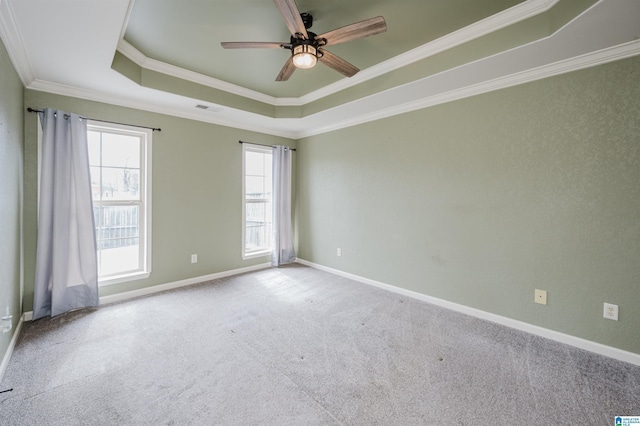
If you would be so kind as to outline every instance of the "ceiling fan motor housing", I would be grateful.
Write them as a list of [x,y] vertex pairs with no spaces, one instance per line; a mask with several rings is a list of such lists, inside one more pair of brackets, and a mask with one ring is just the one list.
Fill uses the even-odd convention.
[[316,48],[324,46],[326,44],[326,40],[322,38],[317,39],[317,35],[315,33],[308,31],[307,33],[309,38],[307,39],[301,37],[297,37],[291,36],[290,39],[290,43],[293,47],[301,45],[310,45]]

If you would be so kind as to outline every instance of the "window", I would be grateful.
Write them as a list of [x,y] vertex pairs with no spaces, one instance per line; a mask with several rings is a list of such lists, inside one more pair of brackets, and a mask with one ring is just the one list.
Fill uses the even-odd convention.
[[88,122],[88,142],[94,215],[96,231],[99,284],[104,285],[148,277],[150,272],[150,210],[151,131],[119,125],[104,126]]
[[271,253],[272,239],[272,148],[253,145],[244,143],[243,148],[243,246],[242,255],[244,259],[267,255]]

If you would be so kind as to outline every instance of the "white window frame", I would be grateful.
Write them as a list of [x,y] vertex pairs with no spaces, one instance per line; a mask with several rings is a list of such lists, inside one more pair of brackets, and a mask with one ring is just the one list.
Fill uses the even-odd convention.
[[242,248],[242,259],[245,260],[261,257],[271,256],[272,252],[271,241],[268,248],[248,251],[246,249],[246,207],[247,203],[263,203],[267,202],[272,204],[272,199],[246,199],[246,152],[252,152],[267,153],[273,156],[273,148],[265,146],[243,143],[242,160],[242,240],[241,244]]
[[139,227],[140,256],[139,261],[140,269],[130,272],[99,277],[99,286],[104,286],[136,280],[148,278],[151,272],[151,192],[151,188],[152,130],[120,124],[108,124],[87,120],[87,130],[97,131],[114,134],[120,134],[139,137],[141,142],[140,162],[140,201],[94,201],[93,205],[107,206],[112,205],[138,205],[140,210]]

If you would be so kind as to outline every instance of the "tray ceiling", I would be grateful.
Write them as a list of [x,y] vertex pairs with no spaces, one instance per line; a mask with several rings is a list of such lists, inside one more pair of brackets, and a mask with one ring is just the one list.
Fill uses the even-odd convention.
[[[297,70],[288,82],[275,82],[276,76],[290,55],[290,51],[283,49],[259,49],[225,50],[219,44],[223,41],[256,41],[289,42],[289,33],[281,16],[272,1],[259,0],[241,1],[216,1],[136,0],[131,11],[123,39],[147,57],[188,70],[276,97],[299,97],[345,77],[320,64],[309,70]],[[299,11],[313,14],[313,25],[310,30],[318,34],[372,17],[384,16],[389,31],[381,34],[331,47],[327,49],[363,70],[521,3],[523,0],[393,0],[361,0],[339,1],[297,0]]]
[[25,88],[140,109],[296,139],[591,66],[640,54],[640,2],[636,0],[297,0],[299,10],[314,14],[313,32],[319,33],[381,14],[387,20],[388,32],[328,48],[362,70],[349,79],[321,64],[310,70],[297,70],[288,82],[274,82],[289,53],[285,50],[224,50],[221,41],[286,41],[290,35],[273,2],[265,0],[91,0],[0,0],[0,35]]

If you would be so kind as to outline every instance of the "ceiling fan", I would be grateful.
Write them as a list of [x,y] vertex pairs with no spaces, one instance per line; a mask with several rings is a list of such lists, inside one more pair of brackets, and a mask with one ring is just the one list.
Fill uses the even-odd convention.
[[318,35],[308,30],[313,24],[313,16],[307,13],[300,13],[294,0],[273,0],[283,18],[291,34],[290,42],[222,42],[221,46],[226,49],[251,48],[279,48],[291,50],[291,55],[278,75],[275,81],[287,81],[291,76],[296,68],[306,69],[314,67],[318,60],[324,64],[348,77],[355,75],[360,70],[345,60],[327,51],[324,47],[359,39],[384,32],[387,28],[384,18],[380,16],[355,23]]

